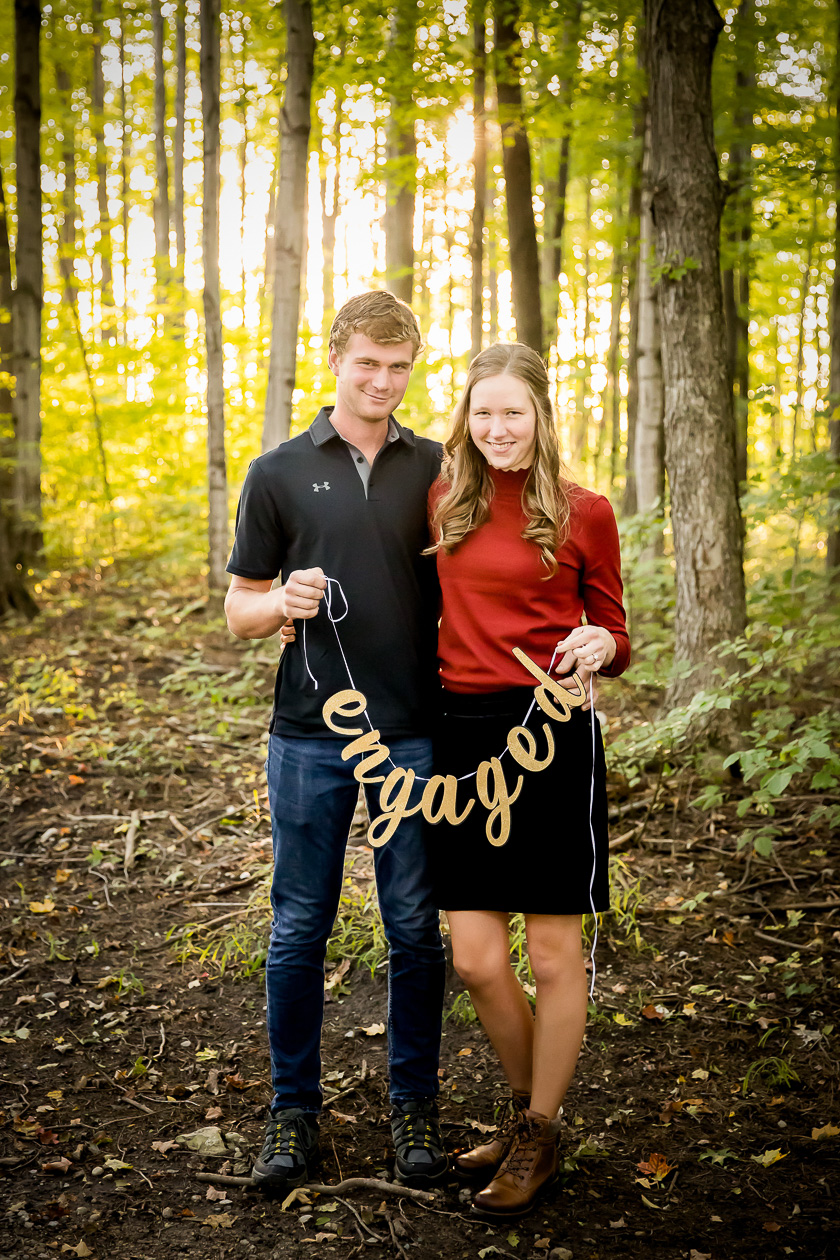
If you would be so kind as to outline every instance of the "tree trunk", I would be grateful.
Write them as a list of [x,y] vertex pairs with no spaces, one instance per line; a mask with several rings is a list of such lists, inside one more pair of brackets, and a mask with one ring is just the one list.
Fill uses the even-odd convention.
[[[336,226],[341,207],[341,123],[344,105],[343,91],[336,87],[333,134],[333,169],[331,187],[328,181],[328,161],[322,145],[321,155],[322,248],[323,252],[322,292],[324,345],[326,345],[330,327],[335,313],[335,268]],[[331,203],[331,209],[327,209],[328,199]]]
[[[832,289],[830,337],[829,399],[829,454],[834,463],[840,464],[840,38],[835,51],[835,111],[833,145],[834,186],[835,196],[834,239],[834,268]],[[834,513],[827,537],[826,564],[834,586],[840,585],[840,490],[834,490],[830,500]],[[838,17],[840,17],[840,0],[837,0]]]
[[155,262],[158,304],[163,307],[167,302],[169,281],[171,277],[169,248],[170,212],[168,159],[166,148],[166,92],[164,58],[164,44],[165,32],[160,0],[151,0],[154,53],[154,124],[156,179],[156,190],[154,204]]
[[184,286],[185,247],[184,176],[185,121],[186,103],[186,0],[179,0],[176,16],[175,36],[176,82],[175,105],[175,126],[173,152],[173,206],[177,264],[177,274],[179,285]]
[[93,22],[92,122],[96,152],[97,197],[99,220],[99,251],[101,271],[100,288],[101,319],[99,333],[101,340],[107,343],[114,332],[113,319],[112,254],[107,185],[107,152],[105,144],[104,125],[105,110],[102,53],[102,11],[101,0],[93,0],[92,14]]
[[41,522],[41,423],[40,412],[41,322],[43,298],[42,208],[40,153],[41,100],[40,95],[40,0],[15,0],[15,141],[17,205],[16,286],[13,308],[13,372],[15,379],[14,413],[17,455],[15,470],[15,499],[20,525],[20,559],[25,569],[34,565],[43,545]]
[[[566,22],[562,39],[564,75],[560,82],[557,100],[560,135],[557,147],[557,177],[552,197],[553,219],[551,237],[543,244],[550,262],[549,284],[543,288],[545,308],[544,317],[546,342],[550,344],[555,340],[559,310],[560,281],[563,270],[563,237],[565,232],[574,92],[578,66],[578,48],[583,4],[581,0],[574,0],[572,11]],[[546,235],[548,232],[548,216],[546,222]]]
[[295,380],[303,252],[306,239],[305,216],[308,150],[311,121],[311,98],[315,43],[310,0],[285,0],[287,77],[280,120],[281,142],[275,233],[274,297],[270,355],[263,435],[263,450],[271,449],[289,437]]
[[209,585],[211,592],[221,592],[226,586],[225,567],[228,555],[228,522],[225,441],[222,327],[220,303],[219,252],[220,114],[221,62],[220,0],[200,0],[200,69],[203,133],[203,175],[202,234],[204,277],[204,305],[207,369],[207,407],[209,566]]
[[590,333],[591,309],[589,279],[591,264],[591,178],[587,177],[586,186],[583,251],[584,261],[584,274],[582,278],[584,301],[582,327],[576,359],[576,415],[572,427],[572,458],[575,463],[585,461],[587,456],[590,421],[590,412],[587,403],[587,390],[590,373],[587,345]]
[[129,194],[128,171],[129,133],[127,110],[125,39],[125,14],[121,12],[120,19],[119,56],[120,64],[120,135],[121,139],[120,152],[121,208],[123,260],[122,340],[122,344],[127,345],[128,339],[129,299],[128,263],[129,255]]
[[387,53],[383,67],[389,78],[390,108],[387,135],[387,185],[384,221],[386,254],[385,267],[387,285],[394,295],[410,305],[413,293],[414,251],[413,243],[416,190],[415,83],[413,66],[419,12],[416,0],[394,0]]
[[485,7],[484,0],[473,0],[472,9],[473,51],[473,66],[474,196],[471,226],[470,250],[471,268],[471,358],[481,351],[483,338],[484,242],[486,208],[487,174],[486,106],[486,24],[484,19]]
[[[629,315],[627,361],[628,390],[626,403],[627,437],[625,460],[625,482],[622,509],[624,515],[632,516],[638,511],[635,478],[635,449],[638,406],[638,349],[640,220],[647,111],[647,98],[645,94],[636,106],[634,113],[633,141],[634,151],[628,209],[627,255],[628,261],[628,309]],[[644,59],[641,55],[642,69]]]
[[806,258],[802,269],[800,305],[797,340],[796,381],[796,394],[792,422],[790,459],[795,461],[799,419],[802,409],[805,389],[804,378],[804,357],[806,333],[805,327],[808,302],[811,291],[811,283],[813,264],[813,256],[816,243],[818,226],[818,188],[815,184],[813,196],[813,208],[806,249]]
[[60,162],[63,176],[62,209],[58,232],[59,238],[59,269],[62,279],[62,298],[67,305],[74,306],[77,299],[77,292],[75,271],[77,214],[76,191],[75,136],[71,80],[65,68],[60,65],[56,67],[56,83],[61,104],[61,119],[62,139],[60,153]]
[[663,505],[665,486],[664,451],[664,398],[662,372],[662,349],[657,295],[652,281],[651,270],[653,264],[655,230],[651,210],[652,193],[651,180],[651,139],[649,125],[645,137],[639,226],[638,313],[636,356],[637,410],[635,426],[634,475],[637,513],[651,513],[657,504]]
[[530,346],[538,353],[544,353],[541,307],[537,296],[540,291],[539,258],[532,195],[532,177],[530,147],[524,121],[520,80],[522,46],[518,28],[520,19],[519,0],[494,0],[494,20],[495,36],[494,65],[502,144],[507,210],[513,306],[518,340]]
[[665,391],[666,464],[670,488],[676,576],[675,662],[693,667],[690,674],[673,682],[667,699],[671,705],[684,703],[713,680],[719,660],[712,650],[743,633],[746,621],[741,522],[735,483],[734,417],[726,370],[719,248],[722,192],[714,143],[711,97],[711,62],[723,22],[712,0],[645,0],[651,124],[652,194]]
[[13,301],[11,259],[2,174],[0,170],[0,375],[0,482],[0,619],[10,610],[20,611],[30,618],[37,612],[37,607],[26,586],[19,548],[19,532],[14,491],[15,450],[12,391],[9,384],[13,365],[13,339],[11,317]]

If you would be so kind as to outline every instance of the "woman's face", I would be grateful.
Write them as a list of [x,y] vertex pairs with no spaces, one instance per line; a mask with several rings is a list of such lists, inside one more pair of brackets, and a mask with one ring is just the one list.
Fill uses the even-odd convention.
[[511,375],[503,374],[483,379],[476,383],[471,391],[468,420],[470,435],[475,445],[491,467],[507,471],[529,467],[534,459],[536,440],[536,413],[526,385],[520,378]]

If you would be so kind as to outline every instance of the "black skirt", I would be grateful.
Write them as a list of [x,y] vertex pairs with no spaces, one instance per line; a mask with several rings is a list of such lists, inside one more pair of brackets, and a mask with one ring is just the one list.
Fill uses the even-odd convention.
[[[437,905],[443,910],[483,910],[545,914],[580,914],[609,909],[607,808],[603,743],[596,718],[593,786],[592,713],[574,709],[567,723],[551,719],[536,704],[526,724],[535,739],[529,750],[543,760],[549,748],[542,724],[547,724],[554,742],[554,759],[542,770],[529,770],[518,764],[507,747],[508,732],[523,723],[535,693],[528,688],[518,688],[475,696],[443,691],[434,738],[434,771],[460,779],[476,770],[482,761],[499,758],[509,796],[513,796],[521,776],[521,790],[509,807],[509,817],[490,817],[494,809],[480,802],[474,777],[458,782],[457,811],[462,814],[468,799],[476,800],[463,822],[424,824]],[[491,775],[482,795],[492,803],[495,780]]]

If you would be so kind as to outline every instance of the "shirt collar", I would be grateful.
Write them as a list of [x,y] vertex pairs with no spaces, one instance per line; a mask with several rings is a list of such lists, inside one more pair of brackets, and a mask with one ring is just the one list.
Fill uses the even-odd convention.
[[[341,437],[331,423],[332,406],[322,408],[310,426],[308,431],[314,445],[319,447],[331,439]],[[389,420],[387,441],[402,440],[410,446],[415,446],[415,438],[412,431],[401,426],[391,414]]]

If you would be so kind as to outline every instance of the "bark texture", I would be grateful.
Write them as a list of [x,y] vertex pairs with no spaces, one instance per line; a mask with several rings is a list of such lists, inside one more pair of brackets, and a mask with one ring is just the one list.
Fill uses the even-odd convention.
[[15,381],[14,415],[16,436],[15,499],[20,526],[19,535],[21,564],[31,567],[42,548],[41,515],[41,414],[40,410],[41,324],[43,297],[42,210],[40,159],[41,98],[40,93],[40,0],[15,0],[15,144],[18,229],[16,244],[16,286],[13,309],[13,366]]
[[386,280],[389,288],[397,297],[409,304],[412,300],[414,267],[414,225],[416,190],[416,166],[417,162],[415,128],[416,107],[413,94],[414,76],[413,65],[419,12],[416,0],[396,0],[393,9],[385,69],[390,78],[390,109],[387,140],[387,183],[385,216]]
[[287,73],[283,105],[280,117],[280,157],[274,243],[273,312],[270,355],[262,444],[265,451],[272,448],[289,437],[296,368],[303,250],[306,238],[306,199],[307,163],[311,122],[311,98],[315,43],[310,0],[285,0]]
[[486,29],[483,0],[473,0],[472,9],[473,55],[473,121],[474,143],[473,169],[474,197],[471,224],[470,250],[471,268],[471,358],[481,351],[483,336],[484,242],[487,187],[486,90]]
[[29,617],[34,616],[37,607],[25,584],[19,552],[19,533],[14,488],[15,447],[12,408],[12,393],[9,382],[12,370],[13,346],[11,316],[13,299],[11,259],[2,174],[0,170],[0,619],[10,610],[17,610]]
[[176,16],[176,81],[175,104],[175,126],[173,152],[173,209],[178,275],[179,282],[183,285],[185,254],[184,184],[185,113],[186,107],[186,9],[185,0],[180,0]]
[[71,79],[64,66],[56,66],[56,84],[61,105],[61,117],[62,139],[60,151],[60,161],[63,178],[63,188],[61,202],[62,209],[58,232],[59,238],[59,269],[62,279],[63,301],[69,305],[74,305],[77,298],[75,270],[77,213],[75,135]]
[[650,130],[648,126],[645,138],[639,225],[639,264],[637,285],[638,315],[636,353],[637,404],[634,439],[634,476],[637,512],[648,513],[664,501],[665,481],[664,456],[664,400],[662,370],[662,352],[658,305],[651,274],[654,258],[654,228],[651,210],[651,169]]
[[575,0],[565,26],[562,44],[564,68],[564,76],[560,82],[557,101],[560,135],[557,145],[557,175],[553,188],[547,190],[544,250],[546,281],[543,285],[544,317],[546,343],[552,343],[556,337],[559,309],[560,279],[563,271],[563,240],[566,218],[572,126],[572,110],[578,65],[578,42],[580,35],[583,0]]
[[742,634],[746,621],[740,512],[736,495],[734,421],[727,371],[720,276],[719,240],[722,193],[713,135],[710,66],[723,21],[711,0],[645,0],[645,18],[648,49],[652,168],[652,208],[659,280],[657,285],[664,371],[666,464],[670,486],[676,577],[676,661],[693,667],[690,675],[674,683],[668,697],[670,705],[683,703],[711,680],[717,659],[709,653],[721,642]]
[[221,592],[226,585],[225,567],[228,555],[228,528],[222,330],[220,303],[219,250],[220,112],[221,60],[220,33],[220,0],[201,0],[200,15],[201,52],[200,57],[203,133],[203,195],[202,218],[204,278],[204,306],[207,370],[208,530],[209,583],[211,592]]
[[629,311],[627,365],[628,388],[626,404],[627,434],[625,460],[625,483],[622,506],[623,515],[634,515],[637,510],[635,475],[635,442],[638,405],[638,349],[640,217],[641,209],[644,139],[647,128],[647,98],[646,93],[635,107],[633,137],[634,149],[628,206],[627,254],[628,264],[628,305]]
[[[830,320],[829,416],[829,448],[831,459],[840,465],[840,36],[835,56],[834,176],[835,184],[834,266]],[[831,499],[835,515],[827,536],[826,565],[835,586],[840,586],[840,491],[835,491]],[[837,0],[837,12],[840,19],[840,0]]]
[[520,74],[522,47],[519,31],[520,13],[519,0],[494,0],[495,52],[494,62],[503,154],[514,315],[518,340],[530,346],[539,354],[544,352],[540,295],[540,273],[536,229],[532,197],[532,172],[530,148],[523,113]]

